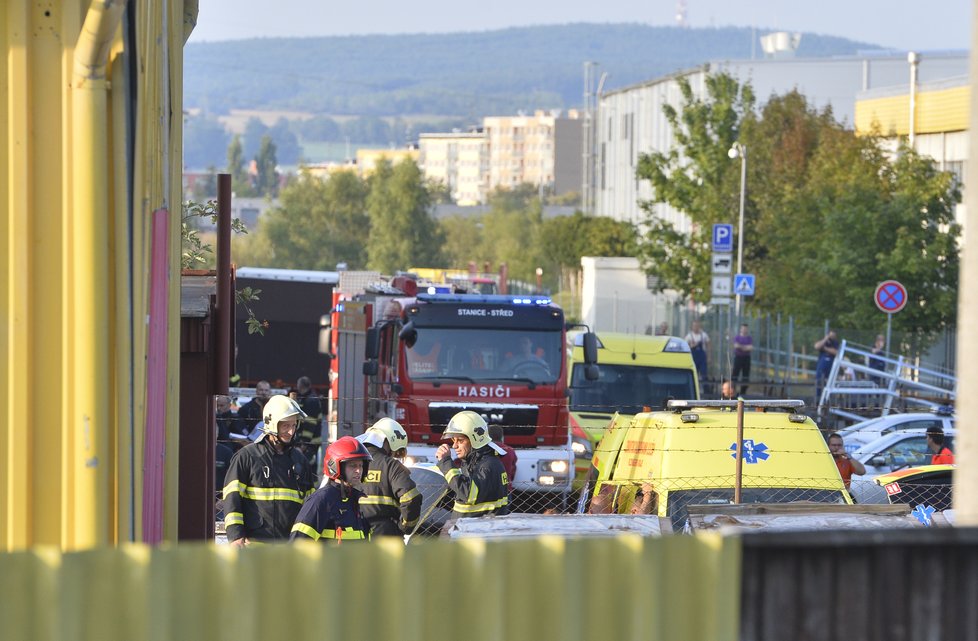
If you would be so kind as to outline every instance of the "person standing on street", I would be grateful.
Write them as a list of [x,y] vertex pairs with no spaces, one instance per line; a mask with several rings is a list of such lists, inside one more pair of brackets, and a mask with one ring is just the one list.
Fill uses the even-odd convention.
[[[503,515],[509,513],[509,478],[499,457],[506,452],[492,441],[486,422],[479,414],[469,410],[456,413],[449,422],[443,434],[443,439],[451,439],[453,445],[441,444],[436,452],[437,465],[444,475],[449,487],[455,495],[452,519],[484,516],[492,514]],[[452,449],[462,462],[459,468],[454,467],[451,457]]]
[[734,358],[732,375],[732,379],[741,383],[739,395],[744,396],[748,388],[748,384],[750,376],[753,345],[753,341],[748,325],[745,323],[740,326],[738,334],[733,338]]
[[264,407],[271,397],[271,386],[268,381],[262,380],[257,383],[255,389],[255,397],[239,408],[238,414],[239,432],[248,436],[262,419]]
[[820,402],[821,394],[827,379],[830,375],[833,363],[838,353],[839,345],[837,335],[834,330],[830,330],[823,338],[815,342],[814,347],[819,353],[816,365],[816,395],[815,399],[816,405]]
[[843,437],[837,433],[832,433],[828,438],[828,447],[838,468],[841,477],[844,483],[846,490],[849,491],[851,483],[851,478],[853,474],[861,476],[866,473],[865,466],[859,461],[850,457],[845,450]]
[[324,475],[328,480],[306,502],[296,517],[291,529],[290,541],[306,540],[341,543],[345,540],[366,540],[370,538],[369,525],[360,510],[359,503],[364,495],[355,487],[361,483],[371,457],[364,445],[351,436],[343,436],[327,448],[324,463]]
[[943,428],[939,427],[929,427],[926,432],[926,442],[928,447],[933,453],[931,463],[932,465],[945,464],[955,464],[955,458],[952,450],[945,445],[945,437]]
[[[881,372],[885,372],[885,362],[883,359],[885,355],[886,338],[882,335],[877,335],[874,346],[871,351],[871,355],[868,359],[868,366],[873,369]],[[882,380],[880,376],[871,376],[870,378],[879,388]]]
[[262,432],[256,442],[247,445],[236,453],[230,462],[223,491],[225,522],[228,541],[232,546],[243,547],[251,543],[286,539],[303,503],[313,489],[312,475],[302,454],[292,446],[299,419],[305,415],[296,403],[284,395],[274,395],[265,403]]
[[685,336],[685,340],[689,346],[701,387],[705,391],[708,365],[707,358],[707,350],[709,346],[710,339],[707,333],[702,328],[701,322],[698,319],[693,321],[690,332]]
[[297,379],[295,390],[289,394],[299,405],[307,416],[301,420],[297,436],[297,444],[310,461],[315,461],[322,441],[322,404],[320,398],[313,388],[309,377],[303,375]]
[[408,441],[406,431],[397,421],[386,417],[376,421],[359,439],[365,446],[371,457],[370,469],[365,475],[359,488],[365,495],[360,501],[361,512],[369,524],[372,536],[400,536],[410,533],[417,523],[421,512],[422,496],[408,470],[401,461],[405,455]]

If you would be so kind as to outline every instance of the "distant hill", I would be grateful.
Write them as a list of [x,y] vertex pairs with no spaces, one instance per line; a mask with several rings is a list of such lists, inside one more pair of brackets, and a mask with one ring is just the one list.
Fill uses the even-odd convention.
[[[185,105],[212,114],[226,114],[231,108],[311,112],[317,114],[372,116],[443,116],[476,120],[485,115],[580,106],[583,102],[583,62],[599,62],[598,72],[608,72],[605,91],[694,67],[714,59],[750,59],[753,39],[774,30],[741,28],[693,29],[626,24],[569,24],[466,33],[267,39],[188,44],[185,49]],[[842,38],[804,33],[797,56],[816,57],[850,54],[879,47]]]

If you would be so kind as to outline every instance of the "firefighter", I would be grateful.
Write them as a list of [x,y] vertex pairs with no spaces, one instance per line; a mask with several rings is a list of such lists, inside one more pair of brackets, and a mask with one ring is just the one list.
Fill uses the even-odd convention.
[[[486,422],[480,415],[472,411],[462,411],[452,417],[443,434],[443,439],[451,439],[453,445],[441,444],[436,452],[439,467],[455,496],[453,518],[477,517],[493,514],[503,515],[509,513],[508,488],[509,478],[499,457],[506,452],[493,442],[489,434]],[[454,467],[450,453],[453,449],[461,463],[459,468]]]
[[407,435],[403,427],[396,421],[390,418],[382,418],[372,425],[359,439],[366,447],[372,458],[369,471],[365,475],[360,489],[366,496],[360,500],[361,511],[371,526],[371,535],[398,536],[409,533],[417,523],[421,511],[422,497],[408,470],[400,460],[406,455]]
[[324,463],[324,476],[328,479],[309,499],[302,507],[291,529],[291,541],[306,539],[317,541],[340,543],[344,540],[369,540],[369,526],[360,511],[359,502],[364,496],[356,487],[361,481],[371,459],[371,455],[362,443],[350,436],[344,436],[327,447]]
[[292,446],[299,419],[305,415],[296,403],[284,395],[275,395],[268,400],[263,409],[261,433],[257,440],[238,451],[231,460],[226,477],[223,493],[225,522],[228,541],[233,546],[242,547],[256,541],[268,541],[288,538],[291,527],[306,497],[312,493],[314,485],[311,472],[303,455]]

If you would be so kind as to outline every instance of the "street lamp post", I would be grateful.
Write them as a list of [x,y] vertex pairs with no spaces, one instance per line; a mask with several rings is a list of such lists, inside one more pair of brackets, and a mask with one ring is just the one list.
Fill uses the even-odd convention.
[[[733,144],[728,152],[728,156],[733,160],[739,156],[741,160],[740,202],[737,239],[738,243],[737,254],[737,274],[743,273],[742,269],[744,226],[744,219],[746,183],[747,147],[743,144],[738,142]],[[735,314],[739,319],[741,307],[741,295],[735,291]]]

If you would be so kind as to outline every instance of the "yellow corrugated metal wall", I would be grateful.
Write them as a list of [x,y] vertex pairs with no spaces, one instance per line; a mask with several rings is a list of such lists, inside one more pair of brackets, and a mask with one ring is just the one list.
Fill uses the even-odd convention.
[[[916,121],[915,134],[921,134],[960,131],[968,130],[970,102],[970,87],[966,85],[945,89],[918,92],[916,96]],[[857,100],[855,108],[855,125],[857,133],[872,133],[876,127],[881,135],[909,135],[909,94],[864,100]]]
[[[182,104],[182,55],[185,1],[173,0],[65,0],[61,2],[7,0],[0,5],[0,48],[6,56],[0,72],[0,317],[0,387],[4,400],[0,414],[0,551],[40,545],[76,549],[141,539],[142,433],[145,422],[147,281],[149,253],[148,218],[157,208],[170,208],[170,327],[179,327],[179,241]],[[178,389],[178,336],[171,332],[168,347],[168,452],[175,453]],[[165,532],[171,536],[176,532],[176,457],[167,457]],[[124,10],[134,17],[134,51],[127,50],[123,37]],[[106,61],[100,70],[78,65],[87,57]],[[94,28],[106,29],[109,36],[92,46]],[[126,73],[126,57],[134,62],[135,74]],[[129,172],[134,176],[129,200]]]
[[740,540],[699,535],[644,538],[634,536],[576,540],[545,538],[487,543],[479,540],[426,542],[405,547],[398,539],[334,548],[317,544],[264,546],[241,551],[202,544],[157,549],[141,546],[63,554],[46,549],[0,555],[0,638],[64,641],[86,641],[196,639],[245,641],[271,639],[509,640],[732,641],[738,637]]

